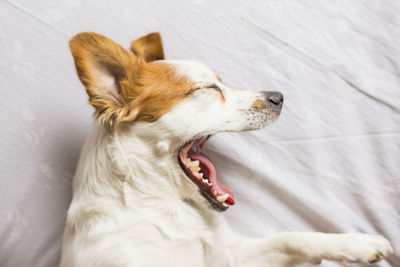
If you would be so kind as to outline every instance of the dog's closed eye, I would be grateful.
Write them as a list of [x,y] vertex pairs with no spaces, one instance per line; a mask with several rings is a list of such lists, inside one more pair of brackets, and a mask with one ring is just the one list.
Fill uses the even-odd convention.
[[221,94],[222,100],[226,100],[225,99],[224,95],[221,89],[216,84],[212,83],[213,84],[204,84],[197,86],[194,87],[189,90],[185,95],[190,96],[188,95],[192,95],[195,92],[199,90],[207,89],[211,89],[215,90]]

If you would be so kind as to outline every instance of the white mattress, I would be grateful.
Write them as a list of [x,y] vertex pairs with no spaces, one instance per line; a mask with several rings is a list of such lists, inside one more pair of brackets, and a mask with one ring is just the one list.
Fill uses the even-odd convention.
[[[65,217],[71,196],[71,180],[81,147],[90,129],[92,108],[87,105],[87,97],[76,75],[67,42],[71,36],[81,31],[94,31],[105,34],[126,47],[135,38],[153,31],[160,31],[164,39],[166,55],[170,59],[192,59],[202,61],[214,69],[228,86],[248,90],[278,90],[285,94],[284,109],[279,120],[268,128],[255,132],[218,134],[208,142],[208,155],[215,161],[220,177],[235,191],[237,204],[225,212],[232,227],[245,235],[258,236],[290,230],[337,232],[362,232],[383,234],[391,240],[397,253],[378,266],[400,266],[400,2],[396,0],[363,1],[359,0],[311,1],[278,0],[274,1],[176,1],[40,1],[2,0],[0,4],[0,104],[1,108],[0,209],[0,267],[58,266]],[[324,262],[322,266],[339,266]]]

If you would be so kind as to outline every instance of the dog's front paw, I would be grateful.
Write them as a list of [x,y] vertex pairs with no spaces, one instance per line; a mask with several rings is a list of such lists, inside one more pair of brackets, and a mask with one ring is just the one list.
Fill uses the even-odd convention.
[[337,257],[337,260],[349,262],[375,263],[381,260],[385,257],[393,252],[392,246],[388,240],[383,237],[378,235],[374,235],[362,234],[354,233],[356,234],[342,234]]

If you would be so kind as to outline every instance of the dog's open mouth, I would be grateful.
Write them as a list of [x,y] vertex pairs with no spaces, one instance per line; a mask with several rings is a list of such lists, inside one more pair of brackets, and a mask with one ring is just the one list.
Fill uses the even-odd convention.
[[178,160],[185,173],[199,188],[202,194],[216,209],[224,211],[231,205],[235,204],[233,193],[231,189],[222,184],[218,179],[215,167],[212,163],[202,152],[205,143],[209,136],[205,136],[201,138],[191,142],[180,149]]

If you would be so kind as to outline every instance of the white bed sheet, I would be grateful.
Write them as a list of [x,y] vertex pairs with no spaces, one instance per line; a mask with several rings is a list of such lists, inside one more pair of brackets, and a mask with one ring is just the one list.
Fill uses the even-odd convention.
[[[400,2],[396,0],[363,1],[359,0],[307,1],[278,0],[274,1],[152,1],[56,1],[0,0],[0,79],[1,89],[0,228],[0,267],[58,266],[65,217],[71,196],[71,180],[81,147],[91,127],[91,111],[84,90],[77,78],[67,44],[71,36],[82,31],[94,31],[107,35],[127,48],[132,39],[153,31],[161,31],[168,59],[197,59],[209,65],[232,87],[249,90],[279,90],[285,94],[284,109],[279,120],[268,128],[257,132],[218,134],[208,142],[208,154],[215,161],[220,177],[235,191],[237,204],[225,212],[232,227],[246,235],[259,236],[290,230],[337,232],[362,232],[383,234],[391,240],[397,253],[378,266],[400,266]],[[322,266],[339,266],[324,262]]]

